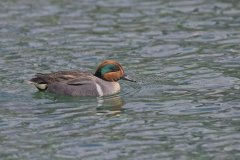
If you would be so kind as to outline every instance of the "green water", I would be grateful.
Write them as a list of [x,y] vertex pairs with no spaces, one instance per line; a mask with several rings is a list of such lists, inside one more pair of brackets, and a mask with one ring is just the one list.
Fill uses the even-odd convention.
[[[0,150],[0,159],[19,159],[38,160],[61,159],[112,160],[133,159],[137,160],[164,159],[175,159],[179,160],[192,159],[203,160],[240,159],[240,54],[240,4],[238,0],[146,0],[39,0],[1,0],[0,5]],[[119,95],[102,98],[84,98],[60,96],[38,92],[35,88],[25,82],[39,72],[48,73],[53,71],[77,69],[94,72],[97,65],[104,59],[114,59],[119,61],[124,67],[128,75],[139,82],[135,83],[121,81],[122,91]]]

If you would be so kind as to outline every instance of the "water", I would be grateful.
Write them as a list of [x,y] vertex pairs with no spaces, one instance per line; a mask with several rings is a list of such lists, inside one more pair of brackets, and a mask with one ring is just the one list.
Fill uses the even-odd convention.
[[[43,0],[39,1],[25,0],[1,0],[0,5],[0,141],[0,159],[85,159],[89,160],[96,159],[188,159],[240,159],[240,91],[239,69],[240,63],[239,45],[240,41],[240,3],[236,0],[200,0],[196,1],[184,0],[179,1],[175,0],[135,0],[131,1],[125,0],[114,1],[88,0],[77,1],[67,0]],[[123,89],[121,93],[117,95],[103,98],[83,98],[59,96],[37,92],[35,88],[25,82],[38,72],[48,73],[53,71],[77,69],[93,72],[99,62],[106,59],[114,59],[120,61],[130,76],[138,81],[138,83],[120,82]]]

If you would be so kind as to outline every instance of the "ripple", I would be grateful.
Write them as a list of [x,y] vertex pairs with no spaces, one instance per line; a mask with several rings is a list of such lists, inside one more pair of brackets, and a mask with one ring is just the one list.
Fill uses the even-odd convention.
[[[195,159],[237,159],[239,155],[239,89],[240,84],[239,77],[239,7],[234,1],[207,1],[203,0],[195,1],[186,0],[180,1],[149,1],[145,0],[135,1],[122,0],[118,1],[109,0],[105,1],[99,0],[67,1],[63,0],[55,1],[44,0],[40,1],[22,1],[6,0],[1,2],[0,21],[0,88],[0,139],[1,143],[0,154],[3,159],[141,159]],[[93,72],[97,64],[104,59],[114,59],[120,61],[129,76],[138,82],[134,83],[121,81],[122,92],[115,95],[95,98],[85,97],[69,97],[39,92],[24,82],[38,72],[49,72],[61,70],[79,69]]]

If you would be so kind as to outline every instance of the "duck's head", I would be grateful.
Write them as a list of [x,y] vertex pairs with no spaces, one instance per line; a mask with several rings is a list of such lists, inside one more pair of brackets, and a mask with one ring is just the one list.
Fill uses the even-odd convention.
[[137,82],[135,81],[130,79],[126,76],[122,66],[116,61],[112,60],[105,60],[99,65],[94,75],[96,75],[95,76],[107,81],[114,82],[112,81],[117,81],[121,79],[133,82]]

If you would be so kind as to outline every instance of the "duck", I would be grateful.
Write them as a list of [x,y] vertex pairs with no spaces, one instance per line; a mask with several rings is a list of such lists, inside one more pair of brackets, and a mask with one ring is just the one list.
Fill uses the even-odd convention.
[[116,94],[121,90],[120,84],[117,82],[120,80],[124,80],[132,82],[137,82],[131,79],[126,75],[124,70],[120,63],[114,60],[105,60],[98,66],[94,74],[92,73],[77,70],[67,71],[59,71],[45,74],[41,73],[37,73],[33,78],[29,80],[29,83],[34,85],[40,91],[45,91],[57,94],[65,95],[70,96],[94,96],[99,97],[111,95]]

